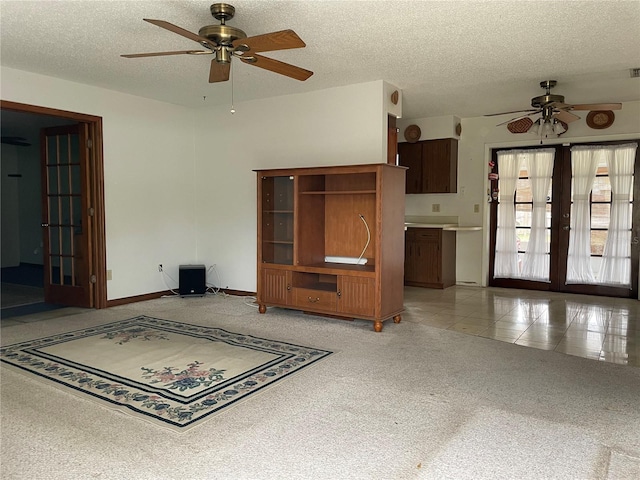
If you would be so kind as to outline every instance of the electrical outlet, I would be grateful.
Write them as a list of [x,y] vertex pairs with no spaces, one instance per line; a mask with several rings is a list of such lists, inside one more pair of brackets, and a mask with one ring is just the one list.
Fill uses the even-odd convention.
[[479,213],[480,211],[480,205],[478,204],[474,204],[474,213]]
[[159,272],[163,272],[163,265],[161,264],[158,265],[158,270]]
[[112,280],[112,270],[107,270],[106,273],[106,279],[107,281]]
[[440,204],[432,204],[432,212],[440,212]]

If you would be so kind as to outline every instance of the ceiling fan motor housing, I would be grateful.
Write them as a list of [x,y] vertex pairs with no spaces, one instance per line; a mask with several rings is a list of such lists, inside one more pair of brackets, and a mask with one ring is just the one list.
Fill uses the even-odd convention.
[[540,87],[546,90],[546,94],[544,95],[532,98],[531,103],[532,107],[538,108],[542,108],[553,103],[564,103],[564,96],[551,94],[550,90],[557,85],[557,80],[547,80],[540,82]]
[[222,23],[219,25],[210,25],[202,27],[198,32],[199,36],[207,38],[218,46],[216,50],[216,61],[219,63],[230,63],[233,44],[235,40],[247,38],[246,33],[242,30],[225,24],[225,21],[234,17],[235,13],[235,9],[232,5],[224,3],[211,4],[210,9],[212,16]]
[[218,45],[231,46],[233,41],[247,37],[246,33],[240,29],[226,25],[209,25],[201,28],[198,33],[201,36],[209,39]]
[[564,103],[564,96],[560,95],[548,94],[532,98],[531,103],[532,107],[539,108],[545,107],[547,105],[554,103],[560,103],[560,104]]

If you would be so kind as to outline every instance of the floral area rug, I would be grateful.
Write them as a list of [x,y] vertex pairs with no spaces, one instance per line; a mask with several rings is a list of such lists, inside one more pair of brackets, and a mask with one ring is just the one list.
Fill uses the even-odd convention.
[[0,351],[0,360],[4,363],[98,399],[105,401],[110,405],[181,431],[255,393],[328,356],[334,352],[231,332],[218,328],[199,326],[144,316],[139,317],[2,347]]

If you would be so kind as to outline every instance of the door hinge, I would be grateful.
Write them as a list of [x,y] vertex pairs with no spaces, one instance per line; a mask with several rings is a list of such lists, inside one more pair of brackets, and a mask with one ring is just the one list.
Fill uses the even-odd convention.
[[87,148],[91,149],[93,145],[92,139],[90,138],[88,138],[87,141]]
[[89,207],[88,210],[88,215],[91,217],[93,217],[95,213],[95,209],[93,207]]
[[96,275],[91,275],[90,279],[90,283],[94,284],[97,283],[97,279]]

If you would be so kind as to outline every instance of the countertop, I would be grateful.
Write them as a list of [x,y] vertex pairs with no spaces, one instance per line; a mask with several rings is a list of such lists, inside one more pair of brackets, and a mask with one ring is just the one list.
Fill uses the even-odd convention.
[[435,228],[450,231],[478,231],[482,230],[482,226],[459,226],[457,217],[447,217],[443,216],[437,217],[418,217],[414,216],[405,218],[405,228]]
[[447,231],[478,231],[482,230],[482,226],[460,226],[456,224],[441,224],[423,223],[419,223],[405,222],[405,227],[410,228],[432,228],[441,229]]

